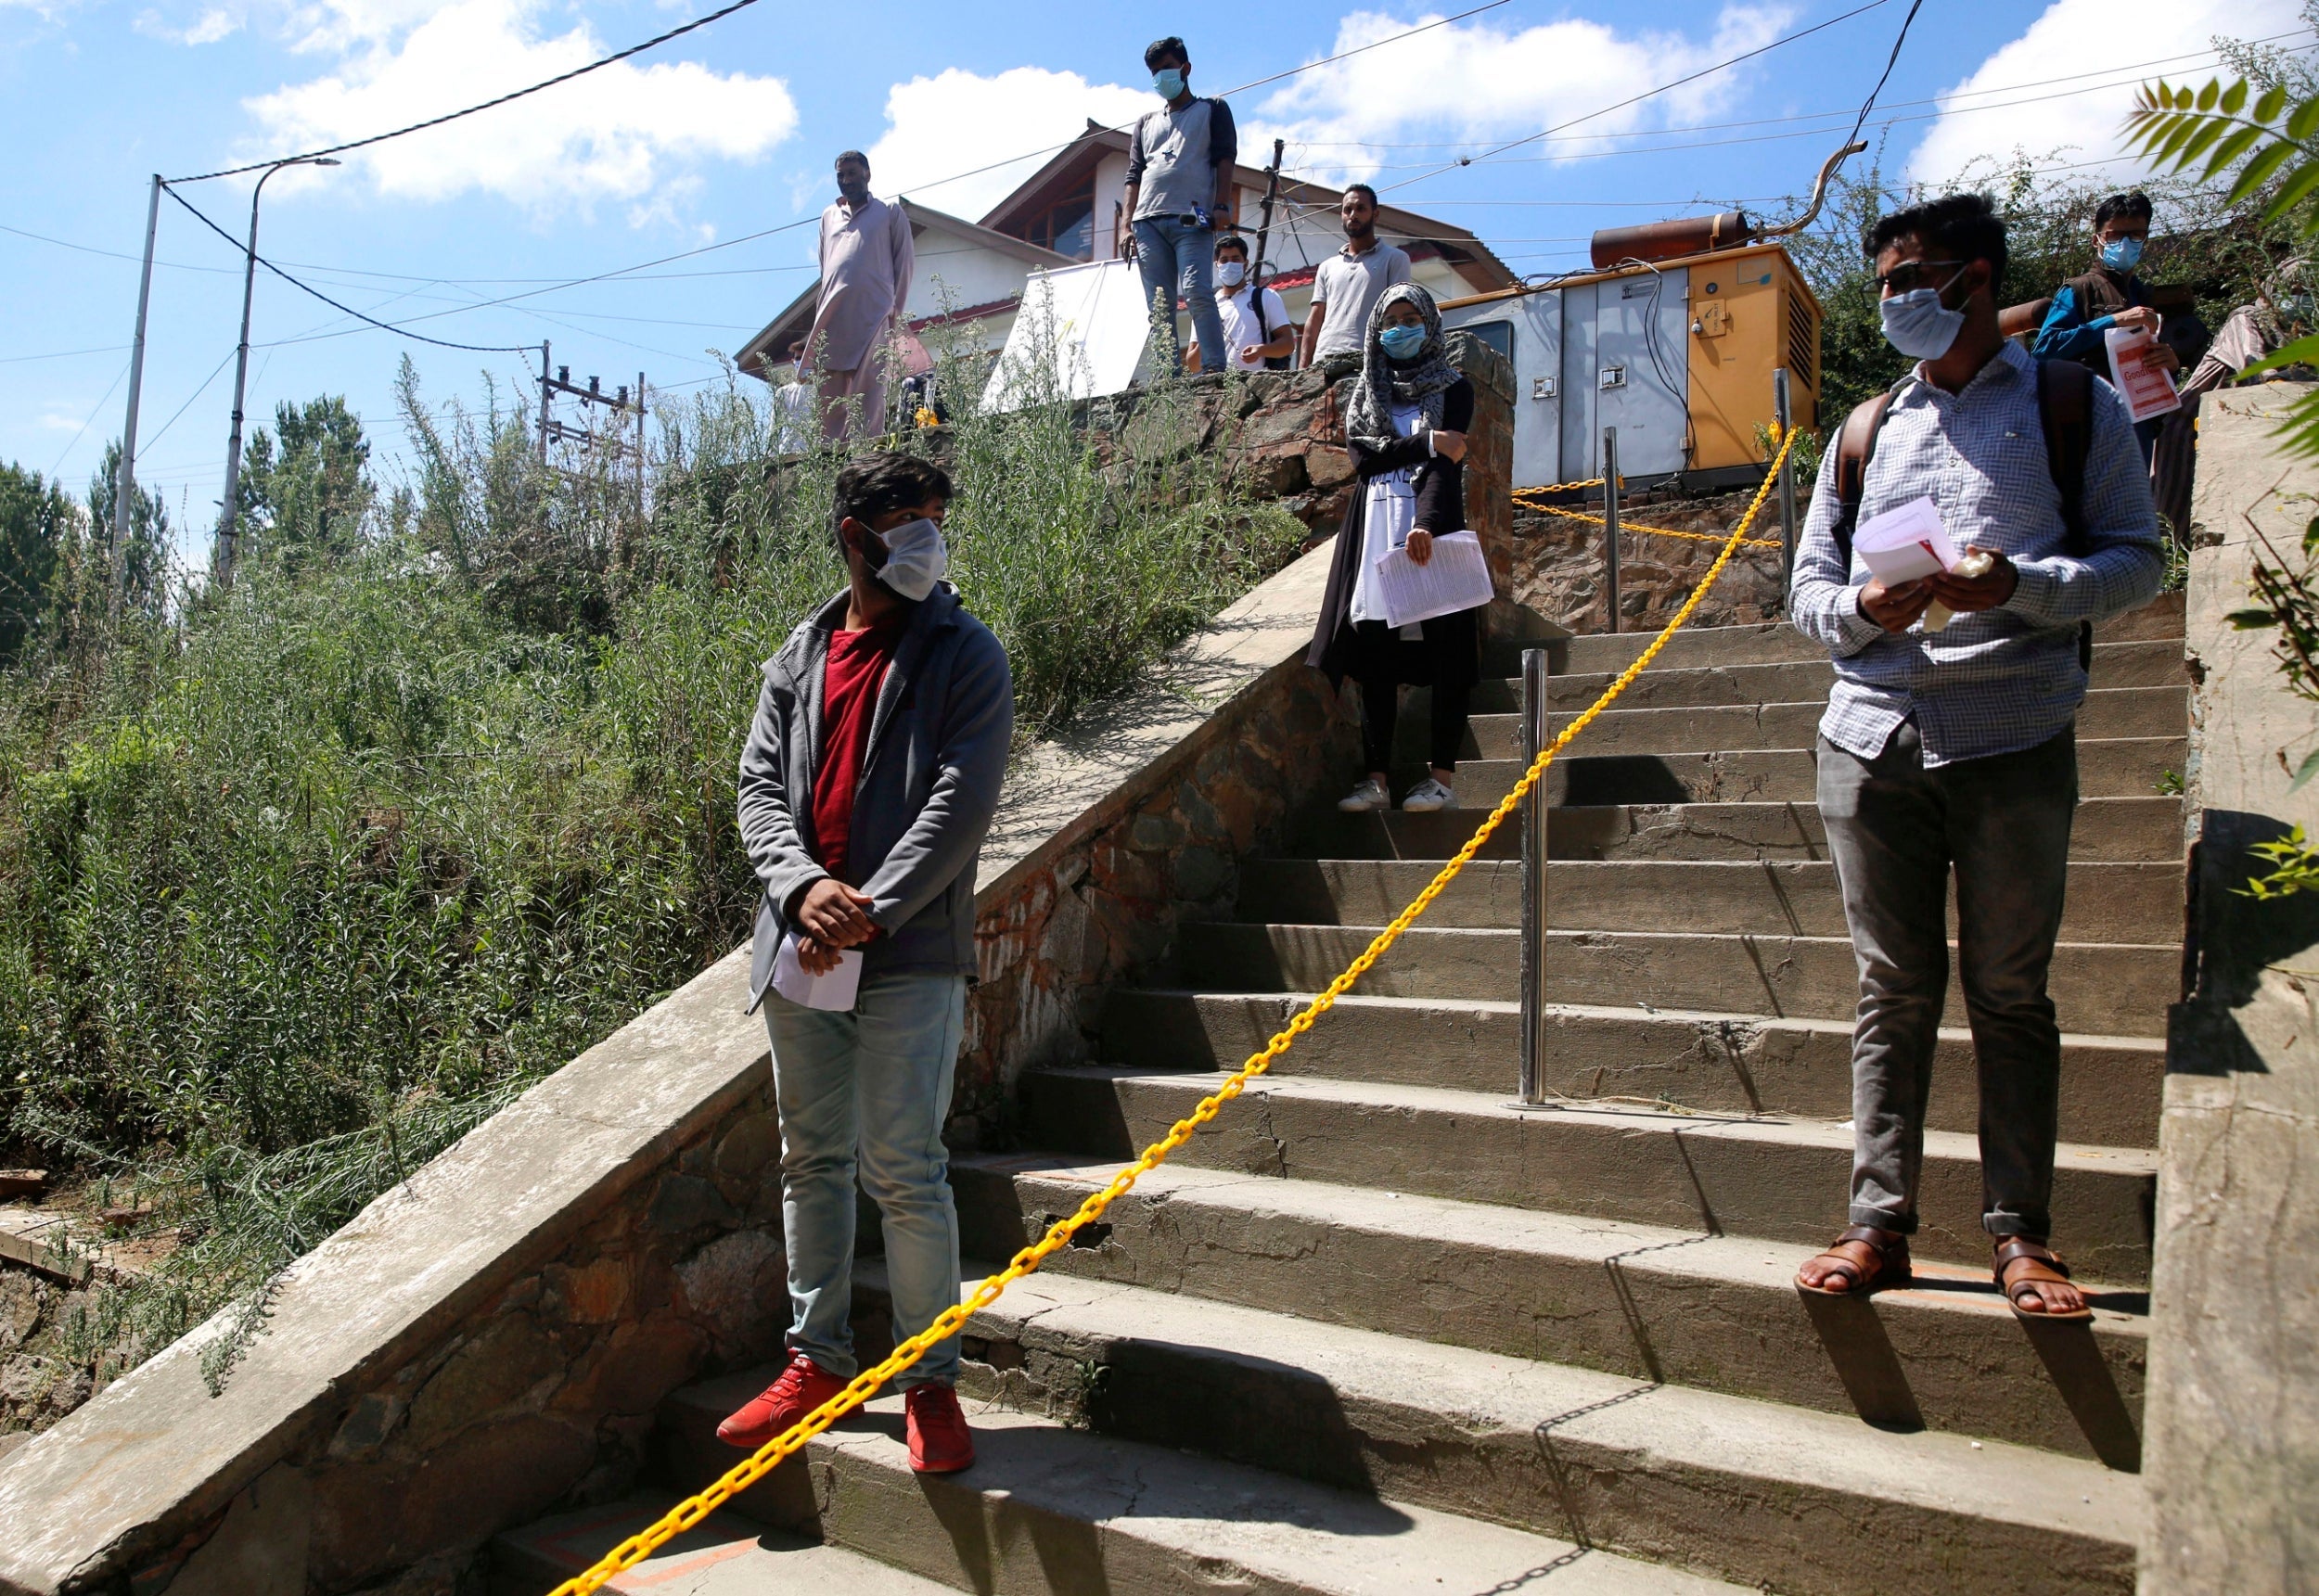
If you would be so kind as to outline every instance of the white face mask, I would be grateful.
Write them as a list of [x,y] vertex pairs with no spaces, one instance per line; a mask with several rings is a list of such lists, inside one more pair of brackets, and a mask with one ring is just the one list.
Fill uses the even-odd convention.
[[1216,280],[1225,287],[1237,287],[1243,282],[1246,273],[1245,263],[1237,262],[1225,262],[1217,264],[1215,269]]
[[877,580],[901,596],[914,602],[925,599],[947,569],[947,551],[940,526],[929,518],[920,517],[890,530],[879,536],[887,552],[885,561],[876,568]]

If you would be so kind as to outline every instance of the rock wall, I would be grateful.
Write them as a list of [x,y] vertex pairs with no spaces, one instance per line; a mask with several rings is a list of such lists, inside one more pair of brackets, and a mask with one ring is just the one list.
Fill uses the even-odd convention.
[[[1513,513],[1514,594],[1518,602],[1579,634],[1606,631],[1604,529],[1592,522],[1525,508]],[[1620,631],[1653,632],[1664,624],[1702,580],[1720,545],[1622,530],[1620,543]],[[1780,551],[1742,547],[1692,621],[1700,626],[1748,624],[1777,619],[1784,611]],[[1753,498],[1751,492],[1693,498],[1646,492],[1621,500],[1621,520],[1724,537],[1737,522]],[[1749,535],[1777,541],[1780,527],[1775,498],[1767,503]],[[1570,506],[1599,517],[1602,506],[1596,499]],[[1809,496],[1799,492],[1798,530],[1809,507]]]
[[2291,560],[2319,491],[2319,468],[2284,453],[2275,432],[2308,384],[2272,384],[2207,394],[2202,406],[2184,629],[2194,690],[2186,790],[2198,819],[2189,876],[2184,1000],[2171,1010],[2159,1164],[2144,1468],[2150,1496],[2138,1588],[2150,1596],[2278,1596],[2313,1590],[2319,1577],[2319,1188],[2310,1177],[2319,1140],[2319,893],[2257,899],[2245,894],[2246,880],[2270,868],[2249,850],[2299,826],[2319,837],[2319,784],[2290,792],[2290,772],[2312,747],[2319,713],[2287,690],[2273,656],[2275,631],[2236,631],[2225,617],[2247,605],[2257,529]]

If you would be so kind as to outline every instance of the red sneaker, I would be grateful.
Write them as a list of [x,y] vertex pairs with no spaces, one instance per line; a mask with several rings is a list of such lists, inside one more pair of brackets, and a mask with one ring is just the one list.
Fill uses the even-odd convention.
[[975,1460],[974,1444],[955,1394],[951,1385],[929,1383],[910,1387],[905,1397],[906,1428],[910,1465],[915,1472],[926,1474],[953,1474],[971,1467]]
[[751,1450],[761,1448],[843,1390],[848,1382],[821,1369],[805,1353],[796,1353],[781,1376],[761,1395],[725,1419],[718,1427],[717,1438],[730,1445]]

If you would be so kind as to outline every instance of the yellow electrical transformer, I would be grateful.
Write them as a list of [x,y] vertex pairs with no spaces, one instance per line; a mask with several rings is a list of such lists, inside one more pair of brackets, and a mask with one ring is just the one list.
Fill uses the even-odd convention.
[[1793,424],[1811,429],[1819,426],[1821,307],[1783,247],[1763,243],[1663,262],[1661,271],[1679,264],[1687,269],[1691,316],[1687,360],[1688,411],[1692,434],[1688,469],[1707,470],[1757,464],[1763,458],[1754,429],[1774,420],[1773,370],[1784,366],[1788,373]]

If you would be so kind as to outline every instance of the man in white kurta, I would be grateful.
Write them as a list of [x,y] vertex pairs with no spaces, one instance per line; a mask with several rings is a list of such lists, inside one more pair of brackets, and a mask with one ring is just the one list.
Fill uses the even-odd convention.
[[884,430],[884,375],[878,357],[890,329],[903,309],[914,268],[914,248],[909,220],[900,203],[869,196],[869,162],[858,150],[839,155],[835,167],[840,197],[822,213],[819,242],[820,290],[814,326],[806,346],[816,374],[824,440],[839,441],[857,427],[869,436]]

